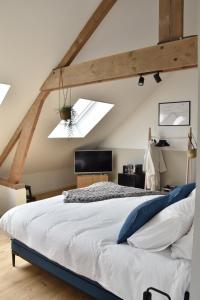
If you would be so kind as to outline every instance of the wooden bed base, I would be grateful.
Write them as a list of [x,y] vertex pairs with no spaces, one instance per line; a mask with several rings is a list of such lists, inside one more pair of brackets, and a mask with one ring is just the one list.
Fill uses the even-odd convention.
[[[12,264],[15,268],[15,256],[19,256],[30,263],[38,266],[50,273],[75,287],[98,300],[124,300],[117,296],[103,288],[103,287],[96,282],[89,279],[83,276],[79,275],[64,267],[50,260],[36,251],[28,247],[24,244],[15,239],[11,239],[12,260]],[[186,292],[185,295],[184,300],[189,300],[189,292]],[[145,298],[145,292],[144,294],[143,300],[150,300],[147,296]],[[142,300],[141,298],[137,300]],[[176,299],[171,299],[174,300]]]

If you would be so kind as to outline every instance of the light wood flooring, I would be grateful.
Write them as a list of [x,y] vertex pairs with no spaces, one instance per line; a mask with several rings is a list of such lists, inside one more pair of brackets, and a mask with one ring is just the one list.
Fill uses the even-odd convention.
[[82,293],[76,289],[65,283],[57,279],[51,275],[37,267],[33,266],[27,262],[16,256],[16,267],[14,268],[12,267],[11,260],[10,241],[0,230],[0,300],[66,300],[90,300],[94,299]]

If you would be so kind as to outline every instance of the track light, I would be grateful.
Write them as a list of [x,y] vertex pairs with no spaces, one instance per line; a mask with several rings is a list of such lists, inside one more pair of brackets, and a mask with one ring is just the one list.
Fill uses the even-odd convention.
[[158,83],[162,81],[161,77],[160,76],[159,72],[158,72],[153,75],[156,82]]
[[139,86],[143,86],[144,84],[144,77],[141,75],[140,75],[138,83]]
[[[153,75],[153,76],[156,82],[158,83],[162,81],[162,79],[161,79],[159,71],[157,72]],[[141,73],[138,81],[138,85],[141,86],[145,85],[144,84],[144,80],[145,80],[143,75]]]

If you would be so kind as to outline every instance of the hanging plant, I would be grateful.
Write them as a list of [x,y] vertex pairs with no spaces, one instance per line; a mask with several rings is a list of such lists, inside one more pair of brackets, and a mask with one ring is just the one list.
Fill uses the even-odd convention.
[[59,113],[60,111],[60,116],[61,120],[67,121],[71,119],[71,109],[73,109],[69,106],[64,106],[60,108]]
[[[74,124],[74,121],[76,114],[71,104],[71,89],[69,89],[70,93],[69,94],[69,104],[67,104],[68,94],[68,90],[67,88],[65,92],[63,81],[62,73],[62,69],[60,69],[59,88],[59,111],[61,120],[64,120],[66,128],[70,129],[70,131],[71,131]],[[64,102],[61,106],[61,91],[62,89]]]
[[60,116],[61,120],[65,121],[64,125],[68,131],[69,136],[72,132],[74,124],[75,114],[76,116],[75,112],[72,107],[67,106],[63,106],[60,110]]

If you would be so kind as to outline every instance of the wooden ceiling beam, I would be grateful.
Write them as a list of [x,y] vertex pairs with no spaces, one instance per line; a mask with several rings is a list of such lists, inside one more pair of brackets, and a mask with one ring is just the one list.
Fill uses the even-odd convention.
[[75,58],[83,47],[94,32],[99,25],[103,20],[108,13],[116,2],[118,0],[103,0],[92,15],[73,43],[68,51],[59,64],[58,67],[62,67],[65,66],[72,64],[71,63]]
[[[63,80],[63,87],[72,87],[102,82],[106,81],[126,78],[136,76],[140,74],[145,74],[152,73],[157,71],[166,72],[188,68],[192,68],[197,66],[197,37],[195,36],[180,40],[145,48],[123,53],[101,58],[83,63],[62,68]],[[59,80],[60,72],[59,69],[52,71],[48,81],[47,80],[40,90],[49,91],[59,89]]]
[[30,145],[36,126],[44,103],[49,93],[47,92],[40,92],[40,93],[36,100],[32,106],[32,108],[27,115],[26,121],[25,122],[19,139],[19,143],[12,163],[9,175],[8,181],[14,184],[20,183],[19,182],[23,173],[25,162]]
[[183,22],[184,8],[184,0],[159,0],[159,43],[162,43],[176,40],[184,38],[183,37],[183,28],[184,20]]
[[[14,158],[9,175],[8,184],[15,184],[19,182],[22,176],[26,158],[30,145],[37,123],[42,107],[50,92],[44,92],[40,92],[22,121],[13,135],[5,148],[0,156],[0,166],[1,166],[11,151],[18,140],[19,141]],[[56,68],[64,67],[70,65],[71,63],[94,32],[98,26],[103,20],[117,0],[102,0],[101,2],[84,27],[75,40],[70,48],[65,55]],[[0,184],[4,185],[1,180]],[[4,181],[5,184],[5,178]]]
[[[36,103],[38,98],[41,97],[42,93],[40,92],[38,96],[34,102],[31,106],[21,122],[10,139],[8,143],[2,152],[0,156],[0,168],[1,166],[8,156],[19,139],[23,128],[27,119],[29,115]],[[49,94],[46,93],[45,95],[48,96]]]
[[12,136],[8,143],[2,152],[0,156],[0,167],[6,159],[17,142],[20,136],[22,129],[22,123],[20,123],[20,124],[13,135]]

